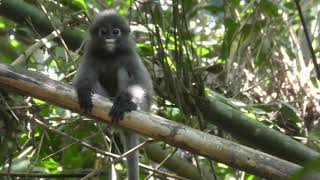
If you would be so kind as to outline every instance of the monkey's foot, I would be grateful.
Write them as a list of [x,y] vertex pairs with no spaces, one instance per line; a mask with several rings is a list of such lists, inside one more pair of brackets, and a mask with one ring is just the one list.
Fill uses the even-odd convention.
[[90,113],[92,111],[93,105],[91,97],[91,93],[90,95],[79,94],[78,92],[78,98],[80,109],[85,113]]
[[126,112],[130,112],[134,110],[137,110],[137,104],[136,104],[130,100],[132,99],[128,93],[122,93],[117,97],[115,98],[114,103],[109,114],[109,116],[111,116],[112,120],[111,118],[112,123],[116,123],[123,119],[124,115]]

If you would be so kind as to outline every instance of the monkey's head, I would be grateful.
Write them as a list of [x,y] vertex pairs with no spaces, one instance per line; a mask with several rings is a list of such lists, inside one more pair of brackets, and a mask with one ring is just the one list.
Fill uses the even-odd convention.
[[90,28],[90,34],[92,43],[94,43],[95,47],[101,49],[101,48],[109,53],[113,53],[118,50],[126,50],[129,42],[130,27],[126,19],[123,17],[117,14],[115,11],[111,10],[105,10],[97,15]]

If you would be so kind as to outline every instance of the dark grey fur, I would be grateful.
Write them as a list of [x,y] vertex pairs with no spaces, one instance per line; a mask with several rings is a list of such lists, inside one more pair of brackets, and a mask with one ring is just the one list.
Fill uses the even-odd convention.
[[[145,111],[149,111],[153,92],[152,82],[150,76],[135,50],[135,45],[130,38],[130,29],[127,20],[113,11],[107,10],[100,13],[93,22],[90,28],[90,36],[86,43],[86,47],[82,61],[75,78],[73,82],[77,92],[80,106],[84,112],[90,112],[92,108],[91,96],[93,92],[107,97],[113,100],[114,104],[111,110],[110,115],[113,121],[117,122],[123,118],[124,113],[129,112],[138,108]],[[138,155],[138,151],[132,155],[128,157],[128,176],[129,180],[139,180]],[[125,131],[125,149],[126,151],[138,145],[139,142],[137,134],[131,132]]]

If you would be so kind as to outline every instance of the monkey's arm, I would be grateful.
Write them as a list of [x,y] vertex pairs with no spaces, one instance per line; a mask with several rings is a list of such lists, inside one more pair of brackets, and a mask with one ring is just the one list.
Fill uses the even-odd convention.
[[92,112],[91,111],[93,106],[91,97],[92,95],[92,91],[94,86],[97,81],[97,69],[95,69],[96,66],[89,61],[90,60],[85,59],[80,66],[75,77],[73,81],[73,84],[76,90],[78,97],[79,105],[82,111],[83,109],[84,113]]
[[129,112],[133,110],[140,109],[145,111],[149,110],[151,103],[153,92],[152,82],[148,72],[142,63],[138,61],[139,62],[132,63],[123,71],[119,71],[118,78],[122,85],[120,88],[120,92],[114,101],[114,104],[110,112],[110,116],[112,117],[112,121],[117,121],[122,120],[125,112]]

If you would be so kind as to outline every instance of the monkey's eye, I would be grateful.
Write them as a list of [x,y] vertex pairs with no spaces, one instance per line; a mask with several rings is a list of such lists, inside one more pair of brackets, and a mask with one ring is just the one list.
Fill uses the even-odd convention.
[[115,28],[117,29],[113,29],[112,33],[115,35],[120,35],[121,32],[120,29],[119,29]]
[[101,28],[100,30],[100,34],[103,35],[107,35],[108,31],[108,29],[106,28]]

